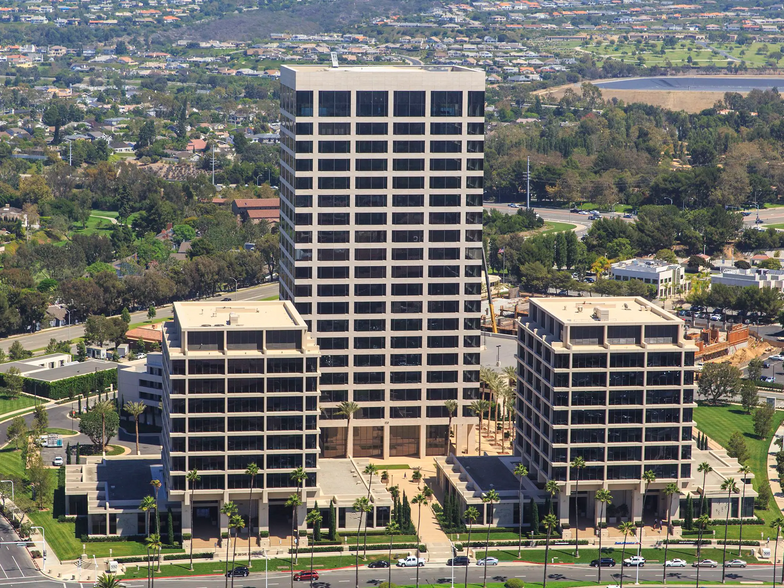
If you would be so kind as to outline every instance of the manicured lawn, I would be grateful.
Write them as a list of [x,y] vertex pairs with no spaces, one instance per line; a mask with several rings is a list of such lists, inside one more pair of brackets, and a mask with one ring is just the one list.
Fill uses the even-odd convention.
[[90,216],[86,223],[86,225],[83,229],[81,223],[76,224],[76,228],[71,234],[82,234],[87,235],[96,234],[103,234],[108,236],[111,232],[113,226],[110,220],[103,218],[99,218],[99,216],[110,216],[110,214],[98,211],[93,211],[98,213],[98,216]]
[[[695,407],[694,416],[698,429],[725,447],[733,432],[740,431],[744,436],[749,452],[748,464],[755,475],[753,482],[753,488],[758,489],[761,483],[768,480],[767,456],[773,434],[784,419],[784,412],[779,411],[775,413],[770,435],[764,439],[757,438],[753,431],[753,424],[752,417],[744,412],[740,406],[704,406]],[[772,498],[766,510],[755,510],[756,514],[766,521],[770,521],[781,515]],[[753,539],[754,535],[749,534],[749,538]]]
[[389,470],[406,470],[411,469],[409,465],[405,464],[389,464],[377,463],[373,465],[376,465],[380,471]]
[[47,433],[60,435],[65,436],[77,435],[79,431],[71,431],[70,429],[54,428],[47,428],[46,431]]
[[37,400],[28,396],[20,395],[19,397],[15,398],[7,396],[0,396],[0,415],[2,415],[18,410],[34,406],[37,402]]
[[784,223],[778,223],[776,224],[765,224],[764,227],[767,228],[780,229],[784,229]]
[[547,221],[544,226],[544,229],[541,234],[555,233],[557,232],[570,231],[576,228],[574,224],[559,222]]
[[271,296],[263,298],[262,301],[268,301],[279,300],[279,295],[273,295],[275,296]]
[[131,329],[139,327],[148,326],[154,324],[159,324],[171,319],[170,310],[165,312],[169,315],[168,317],[158,318],[151,320],[147,320],[135,323],[129,324],[128,328]]
[[[559,546],[549,548],[549,558],[555,558],[556,563],[590,563],[593,559],[597,559],[599,555],[598,549],[581,546],[579,552],[579,557],[574,558],[574,546]],[[545,549],[523,549],[522,556],[517,558],[517,547],[507,547],[500,550],[489,549],[488,553],[502,561],[523,561],[535,563],[544,563]],[[679,558],[684,559],[690,564],[696,557],[696,546],[669,545],[667,559]],[[664,553],[663,549],[643,549],[642,554],[646,559],[646,563],[652,565],[663,562]],[[619,565],[622,560],[622,546],[603,547],[601,556],[614,558]],[[722,549],[718,548],[702,548],[700,557],[722,561]],[[625,558],[637,554],[637,546],[629,544],[626,548]],[[484,548],[473,548],[474,556],[479,559],[484,558]],[[756,561],[748,556],[749,547],[744,547],[744,560],[749,561]],[[731,545],[728,549],[728,557],[732,552]]]

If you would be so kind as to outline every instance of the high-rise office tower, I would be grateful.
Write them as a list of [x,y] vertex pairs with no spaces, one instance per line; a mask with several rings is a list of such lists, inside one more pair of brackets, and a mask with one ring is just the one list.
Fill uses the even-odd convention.
[[[594,525],[598,513],[594,492],[602,488],[611,490],[615,506],[624,505],[633,520],[660,518],[677,513],[677,505],[663,491],[668,484],[675,482],[682,491],[697,472],[692,455],[696,385],[695,378],[695,343],[684,338],[685,327],[681,319],[642,298],[625,297],[601,299],[581,298],[534,298],[529,301],[529,316],[519,322],[518,337],[517,433],[514,450],[528,467],[531,478],[541,484],[552,479],[561,485],[559,513],[563,523],[573,520],[575,503],[581,517],[590,517]],[[642,480],[643,472],[652,471],[657,479],[648,488]],[[569,467],[578,456],[585,460],[585,468]]]
[[[446,451],[450,415],[444,401],[453,399],[459,403],[453,420],[456,447],[464,448],[469,431],[478,420],[467,407],[479,394],[479,372],[484,114],[484,72],[458,67],[423,66],[335,67],[309,65],[281,67],[281,297],[293,301],[321,348],[320,450],[325,457],[375,457],[441,455]],[[338,410],[344,400],[360,406],[349,421]]]

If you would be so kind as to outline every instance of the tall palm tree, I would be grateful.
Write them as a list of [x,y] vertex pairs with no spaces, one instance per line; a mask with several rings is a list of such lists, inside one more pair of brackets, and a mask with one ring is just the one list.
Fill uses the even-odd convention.
[[154,587],[154,572],[155,574],[154,566],[151,566],[150,552],[152,551],[152,555],[154,556],[161,546],[160,536],[156,534],[151,534],[146,539],[147,554],[148,574],[148,585],[152,588]]
[[[372,477],[379,472],[379,468],[373,464],[369,464],[364,468],[363,473],[368,476],[368,483],[367,500],[372,512],[371,490],[372,484]],[[367,541],[368,517],[365,517],[364,549],[363,550],[363,560],[367,560]]]
[[699,588],[700,565],[699,564],[701,557],[701,549],[703,533],[710,521],[708,516],[706,513],[700,515],[695,522],[697,525],[698,530],[697,561],[698,563],[696,573],[696,588]]
[[248,541],[249,545],[248,562],[248,567],[252,569],[252,560],[251,556],[252,548],[252,543],[253,528],[252,521],[253,507],[252,496],[256,478],[258,475],[260,470],[258,466],[255,462],[251,462],[246,469],[246,475],[250,476],[249,500],[248,509]]
[[445,456],[448,457],[449,455],[450,444],[450,440],[452,428],[452,420],[458,408],[458,404],[456,400],[444,400],[444,405],[448,412],[448,427],[445,440]]
[[[518,558],[521,557],[522,533],[523,511],[523,497],[522,486],[524,477],[528,476],[528,469],[520,462],[515,468],[513,472],[515,476],[517,476],[519,480],[518,496],[519,502],[519,517],[518,540]],[[536,533],[538,529],[532,529],[532,533]]]
[[352,506],[355,512],[359,513],[359,518],[357,530],[355,560],[355,588],[359,588],[359,577],[358,573],[359,567],[359,549],[363,515],[369,511],[370,507],[368,499],[364,497],[360,497],[355,500]]
[[389,552],[388,557],[389,561],[388,572],[388,586],[391,587],[392,585],[391,579],[392,561],[392,553],[393,537],[400,532],[400,528],[398,524],[394,520],[390,520],[390,522],[386,525],[385,530],[385,534],[389,535]]
[[105,457],[106,443],[106,434],[105,421],[107,414],[115,411],[114,403],[107,401],[100,401],[93,406],[92,410],[100,414],[102,426],[101,449],[104,458]]
[[507,385],[502,392],[502,399],[504,404],[504,408],[502,420],[502,439],[501,446],[502,454],[505,450],[505,438],[507,425],[506,423],[508,418],[510,429],[510,434],[509,438],[510,448],[510,452],[512,447],[512,441],[511,430],[513,430],[512,423],[512,412],[511,407],[513,407],[516,395],[515,389]]
[[[244,519],[238,515],[233,515],[229,523],[229,528],[234,530],[234,542],[232,554],[232,569],[234,569],[236,561],[236,546],[239,532],[245,525]],[[234,584],[234,574],[232,574],[231,579],[231,584],[232,588],[233,588]]]
[[[599,532],[599,559],[601,565],[602,552],[602,531],[605,520],[606,505],[612,504],[612,496],[609,490],[605,488],[603,488],[596,491],[595,497],[600,503]],[[601,584],[601,571],[602,565],[597,566],[598,574],[597,583]]]
[[[232,517],[236,515],[238,511],[237,505],[232,501],[228,501],[221,507],[220,512],[227,517],[227,531],[226,552],[225,573],[228,573],[229,540],[230,536],[230,526]],[[228,586],[228,576],[226,576],[225,586]]]
[[726,561],[727,537],[729,517],[730,519],[732,495],[734,493],[738,493],[738,488],[734,478],[726,478],[722,484],[720,489],[727,491],[728,499],[727,513],[725,520],[725,532],[723,550],[722,575],[722,583],[725,583]]
[[418,505],[418,518],[416,534],[417,536],[417,542],[416,555],[417,559],[416,574],[416,588],[419,588],[419,572],[420,566],[418,565],[420,554],[420,540],[421,518],[421,510],[423,505],[427,503],[427,498],[423,493],[419,493],[411,500],[411,504],[415,504]]
[[285,506],[292,509],[292,538],[294,550],[294,555],[293,562],[297,564],[298,558],[298,548],[299,544],[298,535],[298,530],[297,509],[303,504],[301,498],[296,494],[291,494],[285,503]]
[[97,578],[97,583],[95,584],[95,588],[120,588],[121,584],[121,579],[114,575],[108,575],[104,573],[104,574]]
[[152,479],[150,483],[153,487],[155,502],[155,516],[156,530],[156,534],[160,536],[160,521],[158,503],[158,494],[162,485],[160,480],[156,479]]
[[511,386],[513,386],[517,378],[517,373],[516,366],[506,366],[502,369],[501,374],[507,379],[507,383]]
[[474,401],[470,404],[469,408],[474,414],[478,416],[479,420],[478,443],[478,455],[481,455],[482,425],[485,413],[489,407],[489,402],[483,399]]
[[625,558],[625,553],[627,538],[630,535],[634,536],[636,533],[636,527],[634,523],[630,521],[624,521],[619,525],[619,529],[624,537],[624,541],[622,549],[621,564],[620,588],[623,588],[623,561]]
[[344,401],[339,404],[337,414],[345,416],[347,420],[346,431],[346,446],[345,457],[349,458],[349,444],[351,432],[351,420],[353,416],[361,407],[356,403],[351,401]]
[[151,533],[150,524],[150,511],[156,509],[156,502],[154,497],[148,495],[143,498],[140,504],[139,509],[146,514],[145,515],[146,536],[149,537]]
[[[493,397],[495,387],[500,378],[500,374],[493,369],[488,367],[480,367],[480,380],[482,391],[481,399],[488,402],[486,410],[488,410]],[[481,422],[480,424],[480,434],[481,432]],[[489,430],[489,424],[488,426],[488,432]]]
[[546,530],[547,536],[545,549],[545,553],[542,588],[546,588],[547,580],[547,569],[550,540],[551,535],[553,531],[557,526],[558,522],[554,514],[550,513],[544,517],[542,523]]
[[291,472],[290,477],[291,480],[295,481],[301,502],[304,501],[304,486],[306,481],[308,477],[307,473],[304,468],[300,466],[296,468]]
[[[311,526],[311,528],[315,530],[316,527],[320,525],[323,519],[322,515],[318,509],[315,508],[308,512],[306,519],[306,523]],[[311,545],[311,550],[310,567],[311,577],[310,584],[312,588],[313,582],[312,574],[313,572],[314,562],[313,558],[315,550],[315,540],[313,545]]]
[[140,455],[139,440],[139,417],[143,414],[146,409],[146,405],[142,402],[132,402],[130,401],[125,403],[123,407],[126,412],[133,416],[135,422],[136,456]]
[[741,482],[742,494],[739,512],[740,525],[739,532],[739,543],[738,556],[740,556],[742,552],[742,543],[743,521],[743,505],[745,501],[746,480],[748,475],[753,470],[747,465],[743,463],[738,471],[742,475]]
[[772,588],[776,588],[776,571],[777,553],[779,540],[781,531],[784,526],[784,517],[780,516],[773,520],[769,522],[769,526],[776,529],[776,538],[774,548],[773,569]]
[[190,552],[190,570],[193,571],[193,554],[194,532],[194,492],[196,483],[200,481],[200,477],[196,469],[193,469],[186,473],[186,478],[190,491],[190,511],[191,529]]
[[[468,522],[468,532],[466,553],[470,558],[472,526],[478,519],[480,513],[477,508],[471,506],[466,509],[463,514],[464,519]],[[465,575],[464,588],[468,588],[468,566],[466,566]]]
[[575,486],[575,515],[576,519],[575,532],[575,557],[579,557],[579,539],[578,535],[579,531],[579,520],[578,499],[579,489],[580,473],[586,466],[585,460],[581,456],[577,456],[571,462],[570,467],[576,471]]
[[[483,567],[483,588],[486,588],[487,582],[486,583],[487,573],[487,561],[489,545],[491,523],[487,516],[486,516],[484,521],[487,526],[486,542],[485,549],[485,564]],[[482,497],[482,501],[485,503],[489,503],[489,509],[485,510],[492,515],[494,502],[500,502],[500,495],[493,489],[485,493]]]
[[498,430],[498,422],[500,402],[501,398],[505,395],[505,391],[509,389],[509,385],[506,379],[502,377],[497,377],[492,383],[490,388],[495,406],[494,407],[494,417],[493,421],[494,429],[494,443],[497,442]]
[[705,488],[706,482],[706,475],[714,470],[712,468],[708,462],[703,462],[698,465],[697,472],[703,473],[703,482],[701,492],[700,511],[700,515],[704,514],[703,511],[707,505],[706,500],[706,492]]
[[640,527],[640,535],[638,545],[638,555],[641,555],[641,553],[643,538],[644,520],[645,504],[650,485],[650,484],[656,480],[655,472],[648,470],[643,473],[642,479],[645,485],[644,488],[642,503],[642,524]]
[[671,518],[670,513],[672,512],[673,502],[675,498],[681,494],[681,491],[676,483],[669,483],[664,490],[664,494],[669,498],[670,502],[667,509],[667,526],[665,534],[665,548],[663,562],[663,570],[662,583],[666,585],[666,574],[667,570],[666,568],[667,554],[669,542],[669,535],[671,531]]
[[545,491],[549,493],[551,498],[550,503],[550,510],[549,514],[553,514],[553,504],[555,496],[560,492],[560,489],[557,482],[553,480],[549,480],[549,481],[545,483],[545,488],[544,486]]

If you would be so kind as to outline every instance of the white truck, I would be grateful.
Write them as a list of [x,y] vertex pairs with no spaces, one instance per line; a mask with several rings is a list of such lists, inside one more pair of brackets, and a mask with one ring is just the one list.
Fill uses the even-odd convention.
[[425,565],[425,561],[424,558],[418,558],[412,555],[410,555],[403,559],[399,559],[397,563],[397,567],[421,567]]

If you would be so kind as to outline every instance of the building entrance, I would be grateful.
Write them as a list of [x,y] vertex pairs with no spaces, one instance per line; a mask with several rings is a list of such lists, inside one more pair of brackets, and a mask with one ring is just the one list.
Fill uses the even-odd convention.
[[212,547],[217,543],[220,536],[220,530],[219,526],[220,522],[218,504],[214,502],[194,502],[193,509],[193,525],[192,534],[195,547]]

